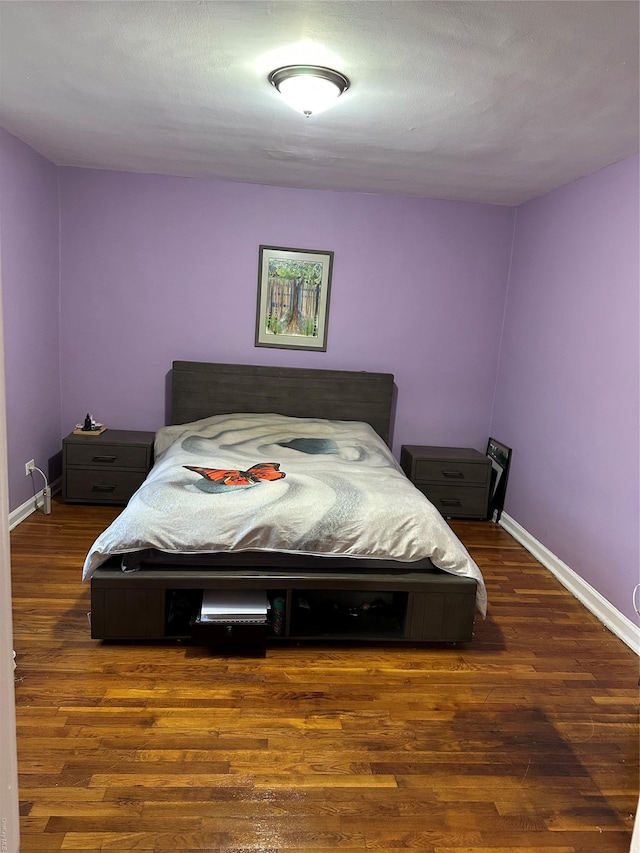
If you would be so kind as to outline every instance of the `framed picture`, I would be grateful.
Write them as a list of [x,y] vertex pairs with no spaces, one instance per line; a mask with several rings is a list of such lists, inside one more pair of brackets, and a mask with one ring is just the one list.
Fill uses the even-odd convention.
[[255,341],[255,346],[326,351],[330,293],[333,258],[333,252],[284,248],[260,245],[259,250],[258,292]]
[[491,519],[495,515],[495,522],[499,521],[503,510],[512,453],[512,449],[491,437],[489,437],[486,454],[491,461],[492,470],[487,518]]

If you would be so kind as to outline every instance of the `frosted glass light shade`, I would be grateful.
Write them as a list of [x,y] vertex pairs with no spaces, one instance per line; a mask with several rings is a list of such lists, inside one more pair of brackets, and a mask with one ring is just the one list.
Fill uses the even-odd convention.
[[287,66],[272,72],[269,76],[269,80],[281,94],[286,103],[295,110],[308,116],[322,112],[334,104],[337,99],[349,86],[349,80],[343,75],[333,70],[319,66]]

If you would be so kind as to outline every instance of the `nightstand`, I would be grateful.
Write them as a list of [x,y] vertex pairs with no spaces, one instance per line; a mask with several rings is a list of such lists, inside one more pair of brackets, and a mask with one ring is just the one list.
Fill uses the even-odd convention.
[[489,458],[475,449],[467,448],[403,445],[401,449],[401,466],[408,477],[414,484],[444,516],[452,518],[465,518],[486,519],[491,478],[491,463]]
[[70,434],[63,441],[63,501],[70,503],[106,504],[125,504],[144,480],[152,465],[155,432],[114,430],[108,429],[99,436]]

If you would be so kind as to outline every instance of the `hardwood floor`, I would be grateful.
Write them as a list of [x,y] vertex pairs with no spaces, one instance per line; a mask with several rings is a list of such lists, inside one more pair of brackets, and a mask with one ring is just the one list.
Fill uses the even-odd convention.
[[34,514],[12,532],[14,643],[17,652],[16,693],[23,853],[58,851],[234,851],[240,853],[363,853],[367,851],[445,853],[628,853],[638,794],[638,659],[499,526],[484,522],[456,522],[454,526],[485,574],[490,602],[488,620],[476,622],[474,642],[454,647],[399,648],[281,647],[269,649],[265,658],[229,657],[185,645],[104,645],[89,638],[89,589],[80,582],[81,561],[93,540],[119,510],[54,503],[52,515]]

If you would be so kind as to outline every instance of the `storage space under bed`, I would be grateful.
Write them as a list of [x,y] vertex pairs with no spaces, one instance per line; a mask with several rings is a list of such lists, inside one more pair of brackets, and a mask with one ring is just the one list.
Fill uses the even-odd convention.
[[[93,639],[116,640],[182,640],[201,644],[220,645],[235,639],[241,644],[253,637],[264,643],[316,641],[463,642],[471,640],[475,607],[476,583],[473,579],[440,572],[395,574],[359,573],[355,574],[316,572],[283,573],[230,570],[203,571],[145,570],[127,573],[120,570],[118,561],[114,560],[97,569],[91,581],[91,629]],[[202,626],[200,618],[204,592],[211,594],[216,590],[232,591],[261,590],[267,598],[266,618],[260,625],[252,624],[245,630],[220,628],[224,621]]]

